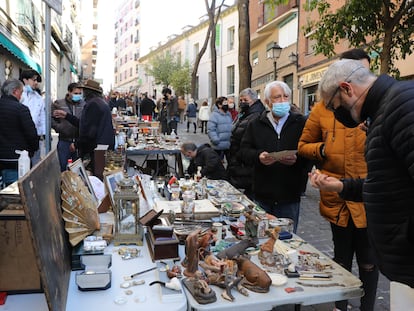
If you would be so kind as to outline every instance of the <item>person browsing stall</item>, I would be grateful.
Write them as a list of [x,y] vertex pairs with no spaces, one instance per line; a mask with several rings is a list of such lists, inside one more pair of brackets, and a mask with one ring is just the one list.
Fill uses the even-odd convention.
[[258,97],[257,92],[250,88],[246,88],[240,92],[239,96],[240,104],[239,103],[240,111],[239,117],[233,125],[230,142],[231,142],[229,154],[229,162],[227,168],[230,183],[235,187],[240,189],[244,189],[244,194],[252,198],[252,178],[253,167],[249,165],[244,164],[240,154],[240,145],[248,124],[259,116],[265,109],[263,104]]
[[[268,213],[278,217],[291,218],[294,222],[294,232],[296,232],[298,224],[301,194],[307,181],[308,160],[296,154],[297,145],[305,123],[306,119],[302,114],[291,111],[291,90],[287,84],[281,81],[273,81],[266,85],[264,92],[267,109],[261,113],[259,117],[249,123],[241,141],[240,150],[240,156],[246,164],[253,166],[252,187],[252,193],[256,202]],[[271,153],[281,151],[291,151],[279,158]]]
[[184,156],[190,160],[190,164],[187,171],[191,176],[197,173],[197,168],[201,166],[201,172],[202,176],[211,179],[217,180],[222,179],[226,179],[226,174],[225,169],[219,156],[210,146],[209,144],[204,144],[198,147],[192,142],[188,142],[181,145],[181,151]]
[[33,122],[29,108],[24,105],[20,102],[24,86],[22,82],[16,79],[8,79],[3,84],[1,88],[0,109],[0,167],[3,183],[7,186],[14,182],[18,179],[18,161],[19,155],[14,151],[19,150],[27,150],[30,157],[39,149],[39,137],[34,122]]
[[29,108],[33,122],[35,123],[36,128],[39,138],[39,147],[31,159],[32,165],[37,164],[41,159],[41,154],[45,153],[45,148],[44,141],[46,133],[46,115],[45,104],[44,100],[37,90],[39,85],[42,81],[41,77],[37,71],[31,69],[27,70],[24,70],[21,72],[20,79],[24,84],[24,90],[20,102]]
[[336,119],[348,127],[357,127],[364,121],[369,120],[365,149],[365,155],[368,171],[367,178],[350,178],[340,179],[318,172],[311,174],[310,179],[313,185],[325,191],[337,191],[344,200],[364,201],[367,219],[367,230],[377,258],[379,269],[391,282],[391,310],[409,310],[414,304],[414,243],[412,226],[414,199],[413,191],[414,187],[414,151],[412,147],[414,143],[414,86],[411,81],[398,81],[387,75],[383,74],[377,77],[359,61],[344,59],[335,62],[330,66],[320,81],[319,92],[327,109],[332,111]]
[[[335,119],[333,112],[326,109],[324,101],[316,103],[306,122],[303,132],[298,145],[298,153],[301,155],[317,162],[317,165],[322,173],[339,178],[365,178],[367,171],[364,155],[366,136],[366,132],[358,127],[354,128],[347,127]],[[363,202],[346,201],[335,192],[320,190],[320,200],[319,205],[320,213],[330,224],[334,248],[334,260],[346,269],[351,272],[354,254],[358,265],[359,277],[363,283],[363,287],[365,294],[361,299],[361,310],[374,311],[378,276],[378,267],[375,262],[375,253],[368,239],[366,213]],[[369,68],[370,58],[364,50],[358,49],[352,49],[341,54],[339,58],[358,59],[365,67]],[[334,302],[337,310],[347,310],[347,300]]]
[[54,130],[59,134],[59,138],[57,148],[61,170],[63,173],[67,168],[68,159],[72,159],[74,161],[79,158],[75,143],[79,136],[79,120],[81,116],[83,108],[85,105],[81,85],[77,83],[70,83],[68,86],[65,98],[57,100],[53,103],[51,111],[52,118],[51,125]]
[[216,103],[212,113],[209,118],[207,125],[208,130],[208,134],[212,147],[219,155],[222,161],[226,155],[226,161],[229,162],[228,153],[230,146],[230,141],[232,125],[232,120],[230,112],[228,110],[228,105],[226,97],[222,96],[216,99]]

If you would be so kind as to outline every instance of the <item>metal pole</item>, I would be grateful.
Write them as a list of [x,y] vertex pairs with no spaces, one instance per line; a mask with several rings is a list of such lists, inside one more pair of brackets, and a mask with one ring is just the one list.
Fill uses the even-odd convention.
[[275,58],[273,65],[274,63],[274,79],[276,82],[277,78],[277,62]]
[[45,64],[44,68],[45,82],[45,99],[46,121],[46,128],[45,141],[46,155],[50,151],[51,147],[51,91],[50,66],[51,58],[50,54],[51,48],[51,9],[49,5],[46,5],[45,14]]

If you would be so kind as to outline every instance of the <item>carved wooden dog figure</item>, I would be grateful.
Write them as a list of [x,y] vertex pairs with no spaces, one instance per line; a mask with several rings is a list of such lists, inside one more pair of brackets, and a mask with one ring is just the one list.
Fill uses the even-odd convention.
[[271,230],[266,230],[266,234],[270,237],[266,242],[261,245],[260,246],[260,250],[258,256],[259,260],[262,265],[273,266],[275,265],[275,258],[273,254],[274,248],[274,246],[279,236],[280,228],[281,227],[276,227]]
[[272,282],[268,274],[249,259],[243,256],[239,256],[233,259],[237,262],[238,268],[238,276],[244,276],[243,280],[241,281],[242,285],[251,290],[255,292],[264,293],[268,292]]

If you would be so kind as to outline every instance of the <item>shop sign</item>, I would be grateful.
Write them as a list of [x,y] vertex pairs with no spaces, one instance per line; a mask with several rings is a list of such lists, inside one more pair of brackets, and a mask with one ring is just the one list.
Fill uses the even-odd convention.
[[303,86],[306,85],[318,83],[321,79],[324,74],[328,68],[329,67],[324,67],[324,68],[314,71],[310,72],[306,74],[302,75],[302,84]]

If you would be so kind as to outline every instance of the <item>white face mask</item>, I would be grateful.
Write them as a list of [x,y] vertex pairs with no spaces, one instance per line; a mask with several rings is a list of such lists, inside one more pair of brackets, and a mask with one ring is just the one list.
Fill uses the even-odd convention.
[[229,109],[233,109],[234,107],[234,103],[231,103],[227,106],[229,106]]

